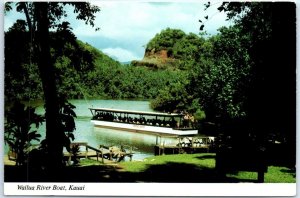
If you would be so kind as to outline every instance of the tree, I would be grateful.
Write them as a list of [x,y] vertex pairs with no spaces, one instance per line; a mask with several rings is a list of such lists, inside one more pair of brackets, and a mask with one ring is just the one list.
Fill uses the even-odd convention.
[[77,13],[77,19],[82,20],[94,27],[95,14],[94,14],[100,10],[97,6],[93,6],[88,3],[76,2],[66,2],[62,3],[56,2],[34,2],[30,3],[26,2],[21,2],[17,4],[17,11],[25,13],[28,28],[30,33],[34,35],[33,44],[34,42],[33,51],[39,59],[38,62],[38,66],[43,88],[45,103],[46,131],[46,138],[48,146],[48,153],[50,161],[49,167],[50,175],[62,166],[62,153],[66,138],[62,124],[63,122],[60,118],[60,113],[59,98],[56,85],[55,71],[54,69],[52,57],[51,57],[49,40],[50,38],[49,29],[58,27],[58,22],[62,17],[68,15],[64,9],[64,5],[70,5],[74,7],[74,12]]
[[17,20],[13,26],[9,28],[8,32],[5,32],[5,101],[20,100],[30,100],[31,98],[35,98],[40,97],[41,90],[40,79],[39,81],[38,70],[34,55],[30,51],[31,48],[30,35],[28,31],[26,31],[26,22],[23,20]]
[[191,86],[190,90],[192,90],[194,97],[198,98],[201,105],[204,109],[207,115],[207,118],[214,120],[218,116],[230,118],[240,118],[245,117],[246,113],[245,104],[247,86],[249,86],[249,80],[251,79],[250,72],[251,62],[248,51],[246,47],[249,43],[249,37],[240,33],[240,29],[235,26],[228,28],[223,27],[219,29],[220,33],[207,41],[211,46],[206,48],[208,51],[205,56],[199,56],[197,65],[190,73]]
[[175,43],[186,35],[185,34],[182,30],[176,29],[172,29],[168,28],[164,30],[163,30],[152,39],[149,42],[146,47],[146,52],[154,50],[154,52],[157,52],[161,50],[167,50],[169,56],[174,55],[171,53],[173,53],[172,49]]
[[248,76],[250,80],[245,90],[245,97],[243,100],[247,120],[251,125],[252,131],[257,135],[259,140],[266,141],[268,134],[274,133],[278,133],[285,137],[281,140],[286,146],[287,160],[294,166],[296,157],[295,159],[296,144],[295,140],[296,124],[296,97],[295,93],[296,87],[296,72],[296,46],[295,3],[289,2],[280,3],[278,2],[273,3],[253,2],[233,2],[229,3],[223,3],[217,10],[227,13],[228,19],[234,20],[236,26],[240,31],[239,35],[246,35],[250,38],[248,44],[244,49],[248,51],[249,57],[253,63],[250,67]]
[[18,166],[25,165],[27,161],[26,161],[29,151],[30,151],[31,141],[35,140],[39,141],[41,135],[37,133],[37,130],[32,130],[32,125],[35,125],[35,129],[39,128],[40,124],[44,123],[44,117],[36,114],[35,112],[35,108],[31,107],[25,107],[25,105],[17,101],[6,113],[5,132],[5,136],[4,140],[10,147],[11,151],[16,153],[16,165]]
[[151,100],[151,106],[152,108],[157,110],[169,112],[186,110],[187,109],[187,105],[191,100],[190,96],[188,94],[185,89],[185,87],[188,82],[183,80],[182,81],[170,83],[169,85],[165,87],[161,90],[159,90],[158,95],[152,102]]

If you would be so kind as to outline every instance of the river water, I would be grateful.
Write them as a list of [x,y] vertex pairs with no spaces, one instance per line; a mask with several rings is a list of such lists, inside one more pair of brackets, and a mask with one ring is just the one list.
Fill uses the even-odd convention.
[[[149,101],[140,101],[118,100],[70,100],[69,102],[76,106],[75,112],[77,116],[76,121],[76,131],[74,132],[75,138],[74,142],[87,142],[91,146],[99,149],[99,145],[112,146],[120,146],[122,145],[135,147],[134,152],[133,160],[139,160],[154,155],[154,146],[156,143],[156,135],[137,133],[118,130],[109,129],[96,127],[91,122],[92,115],[89,109],[90,107],[99,108],[108,108],[128,110],[143,111],[154,112],[150,107]],[[44,113],[43,105],[36,103],[31,103],[30,105],[34,106],[38,105],[36,111],[39,115]],[[43,124],[38,130],[42,136],[42,140],[45,136],[45,124]],[[170,138],[166,138],[160,139],[159,137],[159,141],[163,141],[167,143],[173,142],[177,140]]]

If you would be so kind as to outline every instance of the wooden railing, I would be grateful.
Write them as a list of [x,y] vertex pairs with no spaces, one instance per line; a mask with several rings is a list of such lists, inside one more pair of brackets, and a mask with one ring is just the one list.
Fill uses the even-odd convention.
[[[70,148],[74,147],[75,146],[84,147],[85,149],[77,154],[76,157],[81,158],[97,157],[96,158],[98,162],[100,156],[103,164],[104,162],[105,157],[109,159],[110,161],[115,156],[120,158],[122,157],[129,156],[131,162],[133,154],[132,148],[131,146],[130,153],[127,153],[119,150],[115,151],[111,148],[113,147],[109,147],[102,145],[99,146],[99,149],[93,147],[87,144],[87,142],[74,142],[70,144]],[[68,163],[70,163],[72,156],[75,154],[67,152],[69,153],[64,153],[64,156],[68,157]]]

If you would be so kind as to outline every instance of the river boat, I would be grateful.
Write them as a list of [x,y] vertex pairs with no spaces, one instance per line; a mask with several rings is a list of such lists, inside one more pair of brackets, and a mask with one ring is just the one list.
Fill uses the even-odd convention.
[[94,125],[99,127],[106,128],[116,129],[129,131],[147,133],[153,133],[163,135],[172,135],[179,136],[190,135],[194,135],[198,134],[198,130],[192,127],[193,123],[187,122],[184,118],[184,114],[170,113],[147,112],[141,111],[133,111],[117,109],[101,108],[89,108],[93,116],[91,121]]

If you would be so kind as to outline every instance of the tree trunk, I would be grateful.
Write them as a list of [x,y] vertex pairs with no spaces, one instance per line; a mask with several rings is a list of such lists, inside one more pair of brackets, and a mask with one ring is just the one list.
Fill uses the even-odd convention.
[[48,12],[49,4],[46,2],[36,2],[35,5],[37,21],[37,54],[39,59],[38,66],[43,87],[45,104],[46,130],[46,139],[48,148],[48,152],[49,156],[47,156],[49,160],[48,167],[50,171],[48,175],[55,176],[52,172],[59,169],[62,166],[64,133],[61,128],[61,124],[59,118],[59,113],[58,94],[55,81],[55,73],[53,64],[51,60],[50,48],[49,41],[49,23]]

